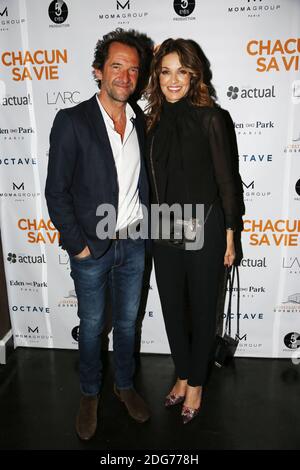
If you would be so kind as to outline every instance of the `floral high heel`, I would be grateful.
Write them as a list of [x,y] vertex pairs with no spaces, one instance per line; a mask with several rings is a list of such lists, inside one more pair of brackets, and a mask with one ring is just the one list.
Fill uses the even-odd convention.
[[[203,393],[203,387],[199,385],[199,406],[196,408],[190,407],[184,404],[183,403],[182,409],[182,413],[181,413],[183,421],[183,424],[186,424],[192,420],[199,414],[201,406]],[[187,402],[188,400],[189,394],[189,390],[187,390]]]
[[183,424],[186,424],[196,417],[199,413],[201,407],[199,406],[197,409],[193,408],[183,405],[182,409],[182,413],[181,413],[183,421]]
[[165,407],[168,408],[181,403],[184,401],[185,397],[186,396],[182,396],[174,394],[169,394],[165,399]]

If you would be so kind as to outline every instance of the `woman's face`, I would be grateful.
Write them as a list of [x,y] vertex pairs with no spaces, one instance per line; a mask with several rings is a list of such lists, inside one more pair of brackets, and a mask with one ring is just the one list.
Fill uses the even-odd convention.
[[159,79],[161,90],[165,97],[168,102],[175,103],[186,95],[190,87],[191,74],[187,68],[181,65],[178,54],[175,52],[173,52],[164,56],[161,63],[161,71],[159,77]]

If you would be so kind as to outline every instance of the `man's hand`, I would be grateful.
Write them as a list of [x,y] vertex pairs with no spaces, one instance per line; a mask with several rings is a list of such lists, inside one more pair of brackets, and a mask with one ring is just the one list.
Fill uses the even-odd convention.
[[89,249],[87,245],[79,254],[75,255],[75,258],[84,258],[90,255],[91,254]]

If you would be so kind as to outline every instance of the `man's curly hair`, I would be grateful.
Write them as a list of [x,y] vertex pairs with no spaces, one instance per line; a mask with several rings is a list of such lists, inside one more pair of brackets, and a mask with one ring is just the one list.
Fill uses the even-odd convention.
[[[120,28],[117,29],[103,36],[103,38],[98,40],[95,49],[94,55],[93,68],[98,70],[102,70],[108,57],[110,45],[114,42],[118,42],[134,48],[137,50],[140,61],[139,76],[137,86],[134,95],[130,98],[135,100],[139,99],[144,89],[148,83],[151,59],[152,60],[154,43],[146,34],[140,33],[138,31],[131,29],[127,31]],[[101,80],[97,79],[94,72],[93,74],[95,80],[97,83],[99,88],[101,88]]]

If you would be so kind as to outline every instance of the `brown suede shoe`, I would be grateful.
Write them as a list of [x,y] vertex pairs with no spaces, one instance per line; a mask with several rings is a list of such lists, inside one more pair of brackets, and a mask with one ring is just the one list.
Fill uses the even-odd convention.
[[79,411],[76,420],[76,431],[80,439],[85,440],[90,440],[94,435],[96,431],[97,425],[97,414],[98,400],[98,396],[88,396],[82,395],[81,397]]
[[137,393],[133,388],[124,390],[118,390],[115,384],[114,386],[114,391],[117,396],[120,400],[120,401],[124,403],[128,411],[129,415],[139,423],[143,423],[147,421],[150,417],[150,413],[148,407],[144,401]]

